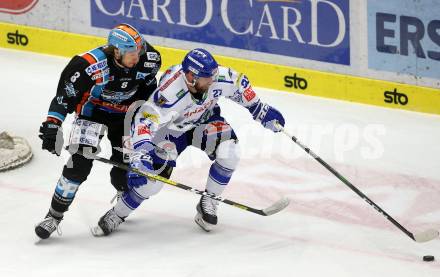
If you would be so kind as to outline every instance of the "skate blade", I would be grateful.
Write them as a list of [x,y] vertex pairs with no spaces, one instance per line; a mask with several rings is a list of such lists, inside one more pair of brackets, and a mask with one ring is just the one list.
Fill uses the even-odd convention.
[[90,230],[93,236],[98,237],[106,236],[105,235],[105,234],[102,229],[98,226],[93,226],[95,227],[91,227]]
[[194,220],[197,225],[204,230],[204,231],[209,232],[213,229],[214,225],[207,223],[203,220],[201,215],[197,213],[194,219]]

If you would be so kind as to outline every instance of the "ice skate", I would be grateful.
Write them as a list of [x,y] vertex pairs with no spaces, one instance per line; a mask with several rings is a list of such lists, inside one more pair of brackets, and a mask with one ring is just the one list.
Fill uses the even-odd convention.
[[91,228],[91,231],[93,235],[98,237],[101,236],[106,236],[115,231],[122,222],[124,222],[124,219],[119,217],[115,212],[114,209],[111,209],[103,216],[100,219],[97,226]]
[[201,228],[207,232],[209,232],[214,228],[217,223],[218,219],[217,218],[217,211],[218,201],[206,196],[202,196],[196,208],[197,209],[197,213],[194,220]]
[[46,239],[49,238],[52,233],[56,230],[57,230],[58,234],[61,235],[61,231],[59,227],[59,224],[61,220],[59,220],[53,217],[48,213],[44,219],[35,226],[35,232],[38,237],[42,239]]

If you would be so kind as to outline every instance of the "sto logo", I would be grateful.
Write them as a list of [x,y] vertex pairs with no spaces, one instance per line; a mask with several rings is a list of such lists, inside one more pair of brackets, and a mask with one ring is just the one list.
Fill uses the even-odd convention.
[[21,14],[25,13],[29,11],[37,4],[38,0],[3,0],[5,1],[0,1],[0,12],[4,13],[15,14]]

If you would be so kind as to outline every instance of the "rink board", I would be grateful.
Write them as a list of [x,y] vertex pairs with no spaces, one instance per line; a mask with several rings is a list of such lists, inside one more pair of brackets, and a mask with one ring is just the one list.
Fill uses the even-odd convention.
[[[250,79],[254,86],[262,87],[289,92],[355,102],[385,107],[435,114],[440,114],[440,90],[431,88],[351,76],[317,71],[253,61],[216,55],[219,63],[233,68],[238,71],[244,72]],[[1,22],[0,27],[0,33],[3,38],[0,42],[0,47],[15,49],[68,57],[84,52],[105,43],[106,38],[57,31]],[[173,64],[180,63],[187,50],[174,49],[165,47],[155,46],[162,53],[163,63],[162,70]]]

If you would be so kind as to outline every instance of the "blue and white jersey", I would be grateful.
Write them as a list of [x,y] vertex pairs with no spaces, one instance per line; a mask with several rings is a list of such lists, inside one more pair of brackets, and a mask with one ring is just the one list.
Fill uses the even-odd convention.
[[166,70],[160,81],[158,88],[155,90],[147,102],[142,105],[135,117],[134,124],[132,131],[132,145],[137,148],[144,143],[150,141],[157,131],[164,128],[169,129],[170,133],[183,133],[204,123],[211,117],[220,97],[225,97],[247,108],[252,106],[259,102],[259,99],[253,90],[247,77],[243,74],[237,72],[229,68],[220,66],[217,80],[212,84],[204,95],[202,99],[195,99],[190,92],[185,80],[184,73],[181,69],[181,65],[175,65]]

